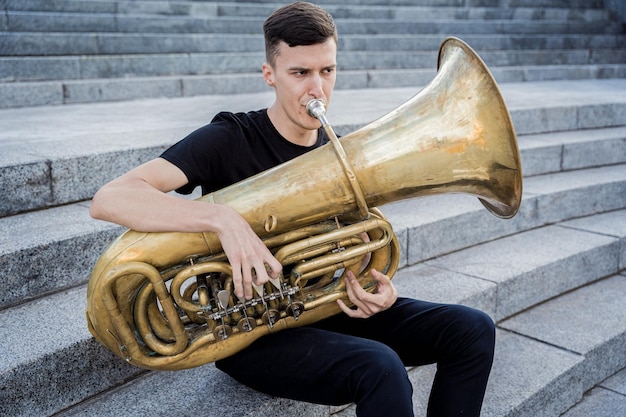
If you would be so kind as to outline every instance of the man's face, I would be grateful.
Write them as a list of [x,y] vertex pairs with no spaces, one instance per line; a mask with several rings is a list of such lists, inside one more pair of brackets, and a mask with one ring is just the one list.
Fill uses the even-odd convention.
[[275,89],[276,101],[272,107],[274,117],[273,122],[278,124],[277,128],[283,135],[291,133],[302,134],[306,131],[314,130],[320,127],[319,121],[308,115],[305,106],[311,99],[322,99],[329,104],[336,79],[336,59],[337,45],[333,38],[329,38],[326,42],[314,45],[290,47],[283,41],[279,46],[279,52],[276,57],[274,65],[264,64],[263,69],[264,77],[267,83]]

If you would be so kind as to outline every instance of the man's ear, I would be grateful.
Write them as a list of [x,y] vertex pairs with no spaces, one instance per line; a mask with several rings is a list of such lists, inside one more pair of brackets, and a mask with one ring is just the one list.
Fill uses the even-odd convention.
[[262,71],[263,77],[267,85],[271,87],[274,87],[274,73],[273,69],[270,64],[266,63],[264,63],[262,67]]

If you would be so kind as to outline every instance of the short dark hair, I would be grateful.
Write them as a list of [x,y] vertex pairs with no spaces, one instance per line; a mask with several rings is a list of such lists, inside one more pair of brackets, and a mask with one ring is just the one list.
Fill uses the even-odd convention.
[[265,48],[267,61],[270,65],[274,65],[280,42],[284,42],[290,47],[312,45],[325,42],[331,37],[337,42],[337,30],[332,16],[325,10],[318,6],[311,3],[299,1],[279,8],[266,19],[264,23]]

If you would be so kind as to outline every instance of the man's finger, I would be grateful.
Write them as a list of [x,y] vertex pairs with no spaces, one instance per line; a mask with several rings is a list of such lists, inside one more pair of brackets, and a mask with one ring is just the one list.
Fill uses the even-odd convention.
[[375,313],[374,312],[370,305],[373,295],[364,290],[360,285],[358,281],[352,272],[349,272],[346,277],[346,288],[350,301],[356,306],[359,313],[358,317],[368,317]]
[[350,308],[341,300],[337,300],[337,303],[342,311],[347,315],[352,318],[366,318],[366,317],[360,309],[356,309],[356,310]]
[[243,288],[244,290],[244,294],[246,299],[251,299],[253,295],[252,292],[253,272],[251,267],[243,265],[241,269],[242,281]]
[[245,295],[244,293],[243,282],[241,274],[241,268],[240,266],[232,265],[232,277],[234,285],[235,294],[240,298],[244,296]]
[[363,302],[371,302],[372,300],[373,294],[370,293],[363,289],[352,271],[348,271],[346,279],[346,288],[350,290],[352,295],[351,299],[353,298]]

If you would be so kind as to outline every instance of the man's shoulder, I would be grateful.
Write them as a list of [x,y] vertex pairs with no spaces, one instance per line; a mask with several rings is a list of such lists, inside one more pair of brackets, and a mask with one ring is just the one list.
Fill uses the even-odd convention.
[[221,123],[219,122],[244,124],[246,125],[252,123],[265,123],[267,116],[267,109],[263,109],[259,110],[246,112],[238,112],[224,111],[219,113],[215,115],[211,123]]

